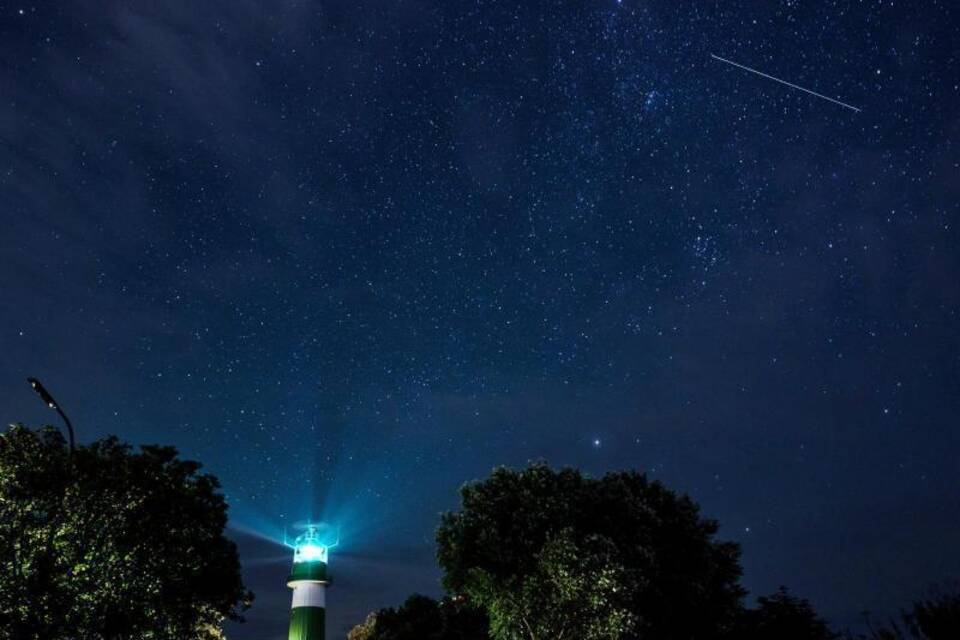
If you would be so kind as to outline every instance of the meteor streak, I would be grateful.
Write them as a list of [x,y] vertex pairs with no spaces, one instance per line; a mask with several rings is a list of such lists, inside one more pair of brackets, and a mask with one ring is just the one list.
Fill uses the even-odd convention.
[[821,98],[858,113],[861,112],[861,109],[797,85],[738,63],[732,61],[713,54],[710,55],[714,59],[775,81],[790,87],[807,93],[814,96]]

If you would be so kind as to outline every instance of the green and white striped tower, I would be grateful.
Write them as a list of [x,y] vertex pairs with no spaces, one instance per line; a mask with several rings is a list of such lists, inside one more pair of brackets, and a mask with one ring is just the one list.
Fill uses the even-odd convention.
[[288,640],[325,640],[325,623],[326,587],[330,583],[327,567],[329,549],[338,544],[327,535],[329,531],[322,525],[306,525],[306,531],[294,540],[294,557],[292,571],[286,584],[293,590],[291,617]]

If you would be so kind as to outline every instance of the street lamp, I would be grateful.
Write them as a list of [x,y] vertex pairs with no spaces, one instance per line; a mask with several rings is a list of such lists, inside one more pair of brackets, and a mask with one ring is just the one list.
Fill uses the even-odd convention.
[[48,407],[56,410],[66,425],[68,430],[70,453],[73,454],[75,447],[75,439],[74,430],[71,422],[60,406],[49,392],[36,377],[28,377],[27,381],[37,393]]

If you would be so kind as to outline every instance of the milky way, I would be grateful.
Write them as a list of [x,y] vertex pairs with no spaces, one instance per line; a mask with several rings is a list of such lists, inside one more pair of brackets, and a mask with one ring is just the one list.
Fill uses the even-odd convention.
[[[786,583],[838,625],[856,624],[860,610],[893,611],[930,581],[960,574],[960,429],[960,307],[958,15],[952,3],[732,2],[309,2],[111,2],[0,3],[0,332],[2,420],[36,425],[53,420],[23,382],[28,374],[41,378],[71,414],[82,443],[112,432],[129,441],[172,443],[221,478],[256,605],[232,638],[284,638],[289,605],[287,552],[274,542],[293,521],[314,517],[340,522],[344,533],[329,599],[332,638],[377,606],[399,603],[411,591],[440,592],[431,543],[439,512],[457,505],[457,486],[500,465],[543,459],[588,470],[638,468],[692,495],[744,551],[745,583],[756,596]],[[715,62],[713,51],[859,106],[858,114]]]

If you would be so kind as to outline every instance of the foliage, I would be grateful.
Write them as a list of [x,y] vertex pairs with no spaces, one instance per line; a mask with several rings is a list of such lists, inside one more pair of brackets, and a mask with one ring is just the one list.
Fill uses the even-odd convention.
[[742,640],[834,640],[839,637],[828,628],[824,620],[820,618],[809,602],[791,595],[785,587],[781,587],[774,595],[758,598],[758,608],[744,612],[739,627],[732,637]]
[[[451,592],[463,594],[490,612],[492,635],[500,640],[582,637],[614,640],[618,638],[654,638],[664,640],[717,637],[733,628],[744,592],[739,585],[739,548],[734,544],[714,541],[718,523],[700,516],[697,504],[636,472],[613,473],[594,480],[571,469],[556,471],[541,463],[519,471],[499,467],[488,480],[467,484],[461,491],[461,511],[444,514],[438,533],[438,560],[445,573],[444,584]],[[573,602],[578,594],[585,602]]]
[[253,597],[243,586],[235,545],[223,536],[227,508],[215,477],[198,473],[200,464],[178,459],[175,448],[145,445],[139,452],[111,437],[80,447],[71,457],[59,432],[49,428],[36,431],[15,425],[0,436],[0,640],[59,639],[104,640],[126,638],[153,640],[214,640],[222,637],[219,626],[225,618],[238,619]]
[[371,612],[364,621],[351,629],[348,633],[347,640],[374,640],[376,631],[377,612]]
[[909,609],[900,613],[900,621],[890,621],[889,626],[873,628],[868,636],[847,636],[861,640],[955,640],[960,637],[960,583],[948,583],[931,587],[925,596],[915,601]]
[[944,640],[960,638],[960,584],[944,585],[932,588],[926,597],[914,602],[910,610],[904,612],[902,616],[905,625],[913,637],[928,640]]
[[[609,540],[600,536],[590,536],[583,544],[578,544],[571,530],[567,528],[557,536],[550,538],[539,553],[533,571],[510,590],[484,588],[492,594],[489,603],[492,636],[499,638],[551,638],[558,640],[572,637],[587,640],[603,640],[620,637],[635,627],[636,618],[629,609],[627,572],[616,563],[616,549]],[[476,579],[485,580],[485,574],[479,573]]]
[[485,615],[457,600],[445,599],[439,602],[431,598],[416,594],[409,597],[401,607],[384,609],[369,615],[365,621],[353,629],[348,636],[348,640],[487,640],[487,620]]

